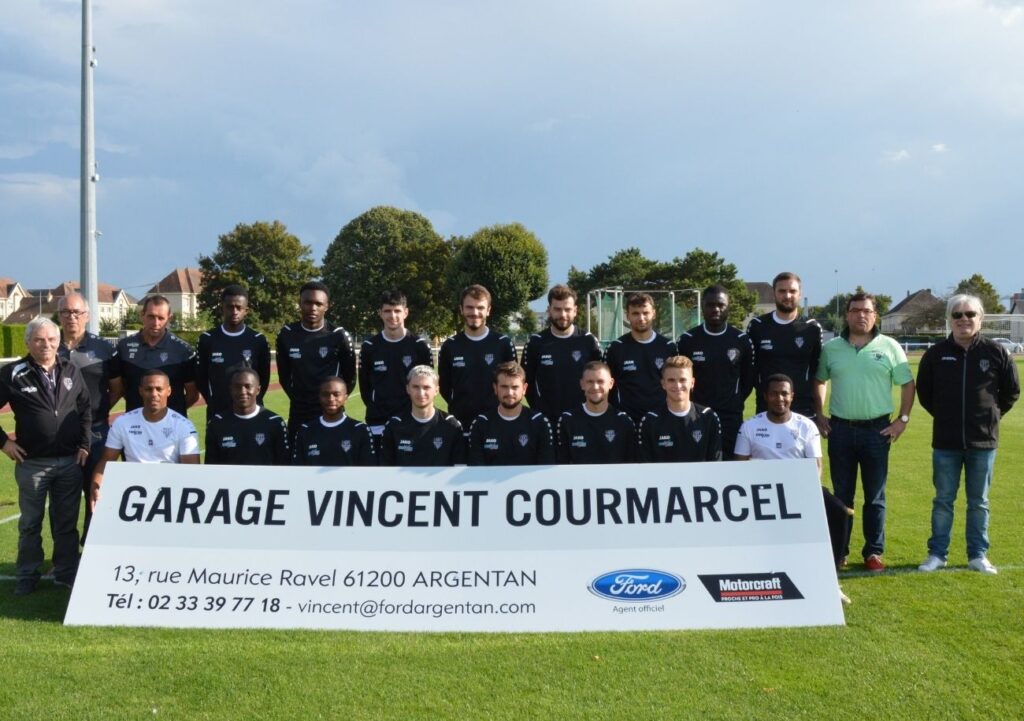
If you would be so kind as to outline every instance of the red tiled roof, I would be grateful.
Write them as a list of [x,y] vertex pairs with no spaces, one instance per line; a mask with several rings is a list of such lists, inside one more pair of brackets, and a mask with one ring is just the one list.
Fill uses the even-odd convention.
[[146,293],[148,294],[187,293],[198,294],[202,288],[202,276],[199,268],[189,267],[175,269],[161,280]]

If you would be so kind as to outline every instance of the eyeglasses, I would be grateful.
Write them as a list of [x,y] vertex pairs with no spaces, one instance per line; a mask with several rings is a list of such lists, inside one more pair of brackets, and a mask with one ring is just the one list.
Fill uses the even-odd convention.
[[975,311],[972,310],[968,311],[953,311],[951,314],[952,319],[959,320],[965,317],[969,319],[974,319],[979,314]]
[[63,317],[72,317],[77,318],[85,315],[88,312],[84,310],[78,310],[64,309],[59,312],[59,315]]
[[856,308],[847,309],[847,313],[851,314],[860,315],[871,315],[875,313],[874,309]]

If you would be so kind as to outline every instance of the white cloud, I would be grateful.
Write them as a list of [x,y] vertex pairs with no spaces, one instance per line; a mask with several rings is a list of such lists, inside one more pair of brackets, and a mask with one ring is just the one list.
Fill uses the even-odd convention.
[[948,152],[948,146],[944,143],[936,143],[931,146],[931,152],[938,154],[942,154]]
[[24,210],[26,206],[41,208],[64,208],[78,205],[79,199],[79,178],[70,178],[44,173],[0,173],[0,206]]
[[36,154],[40,149],[38,145],[21,142],[15,143],[0,145],[0,160],[16,160],[30,157]]
[[893,151],[886,151],[883,155],[883,160],[888,163],[894,163],[892,164],[902,163],[909,160],[911,156],[910,152],[905,149],[901,149]]

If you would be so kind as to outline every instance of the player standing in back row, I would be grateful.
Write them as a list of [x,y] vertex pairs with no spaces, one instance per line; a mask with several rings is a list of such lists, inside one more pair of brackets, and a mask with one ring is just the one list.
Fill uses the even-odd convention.
[[449,412],[457,418],[464,429],[468,430],[477,415],[494,408],[493,373],[498,364],[516,360],[516,351],[510,338],[492,331],[486,324],[491,308],[491,293],[481,285],[470,285],[460,294],[460,312],[464,322],[463,330],[445,340],[439,351],[438,368],[441,395],[448,404]]
[[794,384],[792,411],[813,419],[815,415],[815,397],[814,380],[822,345],[822,330],[814,319],[800,317],[801,279],[794,272],[781,272],[773,280],[776,310],[753,319],[746,330],[754,348],[754,357],[757,412],[765,412],[766,379],[773,374],[784,374],[791,378]]

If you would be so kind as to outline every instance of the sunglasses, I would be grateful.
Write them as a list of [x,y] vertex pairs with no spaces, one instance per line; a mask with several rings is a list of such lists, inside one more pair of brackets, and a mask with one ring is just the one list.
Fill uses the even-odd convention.
[[969,319],[974,319],[979,314],[975,311],[971,310],[972,311],[963,311],[965,312],[955,311],[950,314],[953,320],[959,320],[965,317]]

